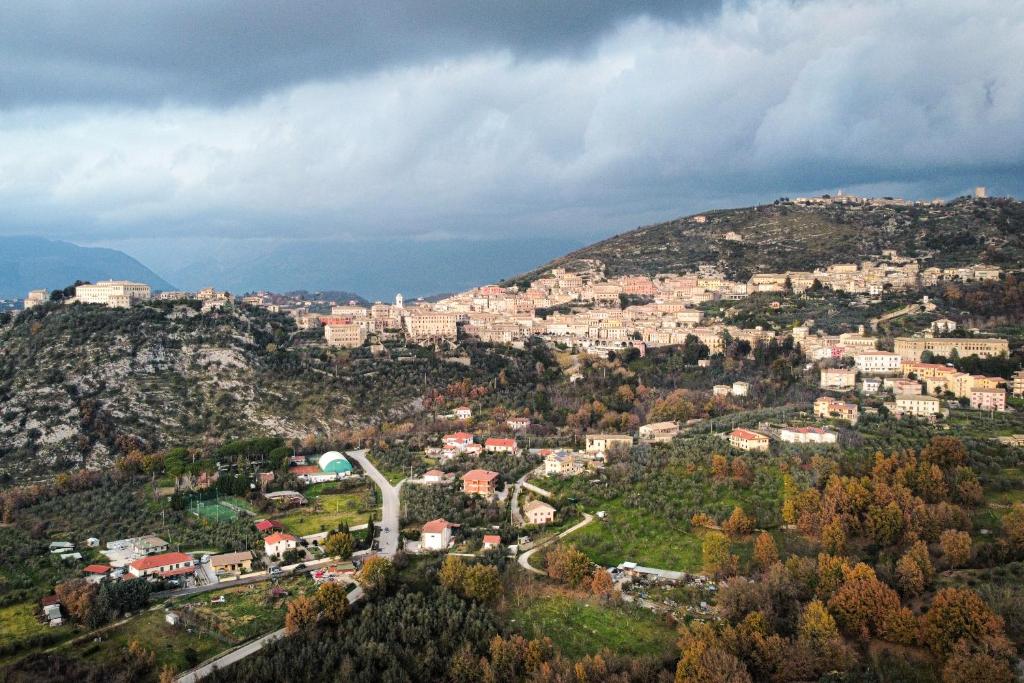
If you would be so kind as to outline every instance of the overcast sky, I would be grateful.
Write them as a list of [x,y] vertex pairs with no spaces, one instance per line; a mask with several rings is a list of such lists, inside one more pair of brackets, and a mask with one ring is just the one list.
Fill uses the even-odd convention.
[[0,13],[0,234],[31,234],[127,247],[139,255],[185,260],[195,257],[205,240],[375,239],[385,236],[435,240],[543,235],[587,239],[703,209],[837,189],[917,197],[954,196],[982,183],[1001,195],[1024,193],[1024,0],[854,0],[655,3],[592,2],[274,2],[3,1]]

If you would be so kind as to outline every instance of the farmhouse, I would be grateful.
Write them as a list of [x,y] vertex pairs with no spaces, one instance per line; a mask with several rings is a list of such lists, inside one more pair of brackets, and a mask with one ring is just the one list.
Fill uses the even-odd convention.
[[524,516],[528,524],[539,525],[547,524],[553,522],[556,510],[550,505],[542,501],[534,500],[524,506]]
[[608,453],[616,449],[628,449],[632,447],[633,443],[633,437],[629,435],[617,434],[591,434],[586,436],[586,451],[591,453],[602,452]]
[[211,567],[216,574],[239,573],[251,571],[253,556],[251,551],[235,552],[215,555],[211,556],[209,560]]
[[729,441],[731,446],[738,449],[746,451],[767,451],[769,448],[769,438],[765,435],[748,429],[736,428],[729,435]]
[[421,542],[421,550],[436,551],[447,550],[452,544],[452,533],[451,529],[460,526],[440,518],[428,522],[422,527]]
[[652,443],[669,442],[678,434],[680,429],[678,423],[670,421],[642,425],[639,429],[639,438],[642,443]]
[[297,548],[298,538],[288,533],[277,532],[267,536],[264,540],[265,554],[271,557],[276,556],[280,557],[285,551]]
[[195,570],[194,560],[191,556],[180,552],[171,552],[146,556],[133,561],[129,566],[129,571],[134,577],[159,576],[165,578],[169,577],[192,574]]
[[505,438],[496,438],[492,437],[485,440],[484,449],[488,452],[500,452],[512,454],[516,453],[519,448],[515,439]]

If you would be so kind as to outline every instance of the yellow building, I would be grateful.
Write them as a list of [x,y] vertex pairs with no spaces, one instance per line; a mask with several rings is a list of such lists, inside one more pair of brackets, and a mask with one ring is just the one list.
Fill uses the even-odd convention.
[[961,357],[976,355],[980,357],[989,357],[1008,353],[1008,340],[1001,338],[896,338],[893,350],[905,360],[919,361],[925,350],[939,356],[948,357],[955,351]]

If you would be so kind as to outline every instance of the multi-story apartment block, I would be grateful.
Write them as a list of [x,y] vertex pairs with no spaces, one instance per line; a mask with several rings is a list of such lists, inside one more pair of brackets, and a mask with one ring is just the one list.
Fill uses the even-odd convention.
[[842,368],[822,368],[820,375],[820,388],[830,390],[842,391],[854,389],[856,382],[856,371],[852,369]]
[[867,374],[892,374],[899,373],[902,359],[899,354],[882,351],[873,351],[858,351],[854,356],[855,367],[861,372]]
[[361,346],[365,341],[367,337],[366,328],[362,325],[353,322],[341,324],[328,324],[324,326],[324,332],[326,343],[332,347],[355,348]]
[[1005,390],[996,388],[975,388],[971,390],[969,399],[971,408],[978,410],[993,411],[1004,411],[1006,407],[1006,394]]
[[458,314],[452,312],[436,311],[424,309],[407,311],[403,318],[405,331],[409,339],[420,340],[441,338],[446,339],[456,339],[458,332],[457,324],[458,320]]
[[940,416],[943,412],[941,399],[935,397],[918,394],[916,395],[905,395],[897,396],[895,400],[896,413],[902,415],[911,415],[917,417],[927,417]]

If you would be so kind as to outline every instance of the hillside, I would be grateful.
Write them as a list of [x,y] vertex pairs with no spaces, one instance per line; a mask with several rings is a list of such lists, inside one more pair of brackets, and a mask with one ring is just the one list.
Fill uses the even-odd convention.
[[104,248],[82,247],[71,243],[34,237],[0,237],[0,297],[24,297],[29,290],[63,288],[76,280],[95,281],[103,279],[127,279],[143,282],[158,290],[172,290],[173,286],[137,260],[117,250]]
[[[880,254],[883,249],[896,249],[900,254],[922,257],[927,265],[950,266],[980,262],[1003,266],[1019,267],[1024,261],[1024,203],[1011,199],[960,199],[944,205],[908,206],[863,206],[859,205],[801,206],[785,201],[770,205],[714,211],[703,214],[703,220],[693,216],[635,229],[573,252],[517,279],[529,281],[553,267],[578,267],[591,260],[603,262],[608,276],[693,271],[699,264],[714,264],[731,277],[745,279],[755,272],[778,272],[788,270],[807,270],[837,262],[849,262]],[[726,233],[736,232],[742,240],[726,240]]]
[[201,314],[196,303],[147,302],[126,310],[87,305],[60,306],[52,304],[22,312],[0,328],[0,477],[26,478],[83,465],[97,468],[110,462],[114,456],[140,446],[146,451],[177,445],[196,445],[252,435],[274,435],[292,438],[323,436],[409,411],[426,392],[463,379],[483,383],[502,371],[518,385],[529,386],[534,366],[530,354],[468,343],[454,353],[469,360],[460,364],[431,349],[389,345],[385,357],[374,357],[368,348],[339,352],[321,347],[318,332],[297,333],[292,319],[249,306]]

